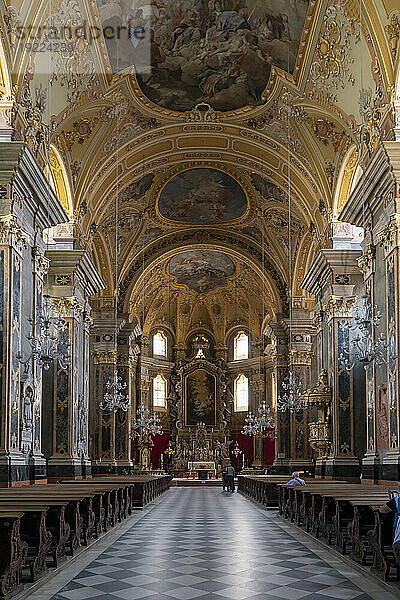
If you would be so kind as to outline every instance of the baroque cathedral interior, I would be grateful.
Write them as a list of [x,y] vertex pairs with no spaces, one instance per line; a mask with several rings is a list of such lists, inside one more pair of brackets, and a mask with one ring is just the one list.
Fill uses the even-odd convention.
[[0,599],[58,600],[221,599],[393,600],[400,594],[400,0],[0,0]]

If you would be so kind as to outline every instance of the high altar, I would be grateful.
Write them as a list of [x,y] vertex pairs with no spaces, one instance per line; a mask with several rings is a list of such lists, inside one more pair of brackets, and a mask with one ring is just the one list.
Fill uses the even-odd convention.
[[192,343],[192,357],[179,360],[176,366],[176,371],[171,377],[171,389],[168,401],[171,432],[170,437],[175,446],[175,453],[172,461],[173,471],[180,472],[189,470],[189,463],[198,462],[214,462],[215,466],[222,465],[229,460],[230,433],[230,426],[232,411],[232,398],[227,388],[226,363],[222,358],[214,359],[210,357],[210,341],[203,335],[198,335]]

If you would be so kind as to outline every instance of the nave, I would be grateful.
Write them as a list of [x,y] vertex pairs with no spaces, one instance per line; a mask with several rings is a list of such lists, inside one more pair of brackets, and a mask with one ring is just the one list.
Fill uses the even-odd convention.
[[91,549],[74,565],[70,566],[30,596],[30,600],[84,600],[94,598],[98,600],[139,600],[143,598],[190,600],[196,598],[208,599],[253,600],[298,600],[305,598],[312,600],[395,600],[395,596],[366,574],[353,568],[277,517],[276,512],[262,510],[239,494],[222,493],[220,488],[202,487],[198,488],[173,488],[132,526],[126,525]]

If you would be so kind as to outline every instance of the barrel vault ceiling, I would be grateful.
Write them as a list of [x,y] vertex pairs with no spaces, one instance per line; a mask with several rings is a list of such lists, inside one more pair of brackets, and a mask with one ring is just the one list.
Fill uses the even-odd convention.
[[[122,0],[104,3],[91,0],[51,0],[51,13],[48,0],[15,0],[12,5],[2,0],[3,98],[9,94],[19,105],[17,121],[20,132],[43,165],[47,162],[50,143],[53,175],[57,179],[57,166],[65,169],[64,199],[82,246],[92,254],[105,283],[104,298],[114,295],[116,234],[115,205],[118,198],[118,277],[120,309],[140,315],[147,328],[171,318],[171,311],[190,323],[201,321],[216,330],[223,311],[225,328],[246,318],[258,332],[266,315],[287,312],[289,286],[293,296],[302,296],[300,282],[317,249],[325,243],[331,220],[345,201],[360,158],[365,162],[381,139],[392,137],[395,75],[399,59],[400,12],[394,0],[321,0],[209,1],[164,0],[139,2],[142,18],[151,7],[158,19],[152,45],[153,68],[150,75],[139,75],[122,50],[118,59],[102,34],[97,40],[77,39],[67,52],[62,52],[46,67],[46,54],[29,50],[18,36],[19,28],[35,23],[62,22],[95,24],[113,18],[131,4]],[[232,37],[214,31],[221,11],[234,8],[251,25]],[[235,311],[231,307],[238,294],[241,300]]]

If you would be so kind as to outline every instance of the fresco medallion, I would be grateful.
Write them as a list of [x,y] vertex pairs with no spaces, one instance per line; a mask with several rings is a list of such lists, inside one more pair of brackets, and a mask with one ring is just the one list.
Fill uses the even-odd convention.
[[224,286],[227,282],[227,278],[234,274],[235,270],[235,266],[232,260],[224,253],[212,250],[190,250],[180,253],[172,258],[168,266],[168,271],[176,280],[180,284],[184,284],[191,289],[199,293],[204,293],[218,286]]
[[[191,111],[199,102],[206,102],[216,110],[229,111],[248,106],[256,106],[262,103],[262,94],[267,85],[272,64],[293,74],[309,3],[307,0],[157,0],[98,0],[99,14],[103,28],[107,33],[105,40],[113,73],[134,65],[138,83],[144,95],[159,106],[178,112]],[[120,31],[129,32],[123,36],[116,37],[108,34]],[[138,36],[136,32],[146,33]]]
[[158,209],[161,216],[170,220],[188,223],[219,223],[233,221],[245,215],[248,205],[246,193],[241,186],[233,177],[219,170],[208,168],[194,168],[182,172],[169,181],[161,191],[158,202]]

